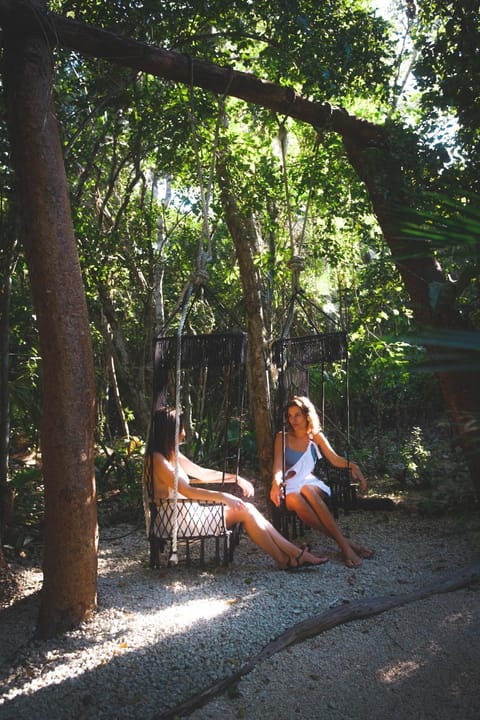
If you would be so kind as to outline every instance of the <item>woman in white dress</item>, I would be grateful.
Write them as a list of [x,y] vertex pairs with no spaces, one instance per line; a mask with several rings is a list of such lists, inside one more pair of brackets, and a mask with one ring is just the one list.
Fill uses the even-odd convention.
[[[327,557],[317,557],[306,548],[300,548],[284,538],[262,515],[253,504],[226,492],[196,487],[190,484],[190,478],[196,479],[202,483],[222,483],[222,472],[200,466],[188,459],[183,453],[178,452],[178,496],[198,501],[211,501],[223,504],[227,528],[241,522],[251,540],[274,559],[279,569],[285,570],[310,565],[319,565],[327,561]],[[153,500],[158,506],[160,499],[172,498],[175,482],[175,449],[176,415],[175,410],[163,409],[155,412],[152,431],[147,448],[145,463],[145,477],[153,484]],[[246,497],[253,497],[254,489],[251,483],[245,479],[234,475],[227,475],[225,482],[237,482]],[[185,438],[182,416],[180,416],[179,443]]]
[[[311,400],[302,396],[294,396],[286,405],[286,425],[285,440],[282,439],[282,432],[277,433],[275,440],[273,474],[270,496],[273,503],[278,507],[285,491],[285,501],[287,509],[295,512],[304,523],[328,535],[339,545],[346,567],[359,567],[362,563],[362,558],[372,557],[373,551],[353,542],[342,534],[325,501],[326,496],[330,495],[330,488],[312,473],[317,459],[323,455],[332,465],[342,468],[349,467],[353,479],[358,481],[362,491],[366,490],[367,485],[366,480],[357,464],[348,461],[334,451],[324,434],[316,411]],[[283,476],[285,454],[285,479]]]

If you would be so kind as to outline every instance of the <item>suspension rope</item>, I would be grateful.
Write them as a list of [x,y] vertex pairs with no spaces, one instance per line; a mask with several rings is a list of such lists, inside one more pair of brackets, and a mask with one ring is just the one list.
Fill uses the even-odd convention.
[[282,161],[282,175],[285,188],[285,192],[287,209],[287,215],[289,234],[290,245],[292,256],[296,256],[296,251],[291,208],[291,200],[286,161],[288,133],[285,124],[285,119],[279,124],[278,137],[281,151]]
[[207,265],[212,259],[212,238],[213,234],[210,229],[209,213],[211,202],[216,163],[216,159],[219,141],[220,129],[225,121],[225,99],[232,77],[229,78],[225,94],[218,98],[218,111],[214,133],[214,138],[207,184],[205,180],[201,159],[200,146],[197,129],[197,119],[195,113],[194,82],[194,66],[192,58],[190,58],[190,74],[188,115],[190,123],[200,194],[200,200],[202,212],[202,227],[197,258],[196,279],[201,284],[205,284],[208,279]]
[[[313,193],[313,178],[312,176],[309,186],[309,192],[307,197],[307,201],[305,209],[303,223],[300,238],[298,242],[298,255],[301,255],[302,250],[305,237],[306,225],[309,212],[310,204]],[[320,135],[317,133],[315,140],[314,147],[313,164],[312,175],[316,168],[317,164],[318,153],[320,144]]]
[[200,200],[202,212],[202,228],[199,240],[196,271],[182,289],[181,295],[176,307],[176,312],[181,308],[181,316],[177,332],[175,383],[175,466],[173,499],[174,505],[171,555],[169,560],[170,564],[178,564],[178,518],[179,514],[178,501],[179,454],[179,446],[181,399],[182,341],[182,334],[188,314],[192,292],[194,287],[198,289],[208,281],[207,263],[212,260],[212,234],[210,230],[209,210],[211,201],[217,151],[219,139],[220,128],[224,120],[224,97],[219,99],[219,110],[215,127],[214,138],[208,181],[206,185],[203,171],[194,105],[194,91],[193,62],[190,58],[190,76],[189,97],[190,103],[188,112],[191,128],[193,145],[200,192]]
[[177,333],[176,363],[175,380],[175,462],[174,485],[174,495],[173,499],[174,503],[172,539],[172,546],[171,555],[169,561],[172,564],[178,564],[177,546],[178,530],[178,489],[179,467],[179,445],[180,423],[181,399],[181,370],[182,348],[182,334],[188,309],[189,302],[193,286],[190,284],[185,294],[181,317]]

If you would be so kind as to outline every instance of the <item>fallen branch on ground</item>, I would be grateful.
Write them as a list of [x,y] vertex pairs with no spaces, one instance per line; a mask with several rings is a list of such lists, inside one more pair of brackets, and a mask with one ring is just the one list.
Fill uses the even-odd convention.
[[420,600],[435,594],[445,593],[466,587],[480,580],[480,563],[476,563],[439,580],[406,594],[395,596],[385,596],[346,603],[305,620],[293,626],[269,643],[255,656],[234,673],[177,706],[153,717],[152,720],[172,720],[176,718],[185,717],[208,702],[231,686],[235,684],[258,664],[275,654],[287,648],[341,624],[374,616],[396,607]]

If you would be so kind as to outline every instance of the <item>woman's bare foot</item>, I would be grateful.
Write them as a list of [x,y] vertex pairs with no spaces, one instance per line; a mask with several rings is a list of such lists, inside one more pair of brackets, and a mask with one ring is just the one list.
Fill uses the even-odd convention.
[[357,555],[355,551],[351,545],[349,545],[348,548],[343,551],[342,550],[342,554],[346,567],[351,568],[356,568],[362,566],[362,559]]
[[357,556],[364,559],[370,559],[374,556],[375,552],[374,550],[365,547],[349,541],[351,547]]

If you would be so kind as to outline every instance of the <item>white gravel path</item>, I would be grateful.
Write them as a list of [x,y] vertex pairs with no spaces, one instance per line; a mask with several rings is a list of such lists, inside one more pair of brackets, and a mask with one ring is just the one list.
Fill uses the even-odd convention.
[[[40,642],[32,640],[42,576],[39,568],[22,569],[25,599],[0,612],[0,720],[112,720],[133,719],[151,720],[234,671],[287,628],[344,601],[408,592],[480,559],[480,518],[476,515],[429,519],[398,511],[391,513],[357,512],[339,521],[346,533],[377,549],[375,557],[356,571],[344,567],[334,545],[318,534],[308,535],[316,551],[331,555],[329,564],[295,573],[281,572],[243,536],[230,568],[179,567],[154,571],[149,568],[144,529],[127,524],[103,529],[101,533],[99,569],[99,609],[91,621],[58,639]],[[479,586],[429,598],[366,620],[356,621],[338,627],[270,658],[245,677],[232,692],[225,693],[190,715],[195,720],[262,717],[266,720],[289,720],[298,716],[325,720],[431,718],[435,720],[480,720],[480,599]]]

